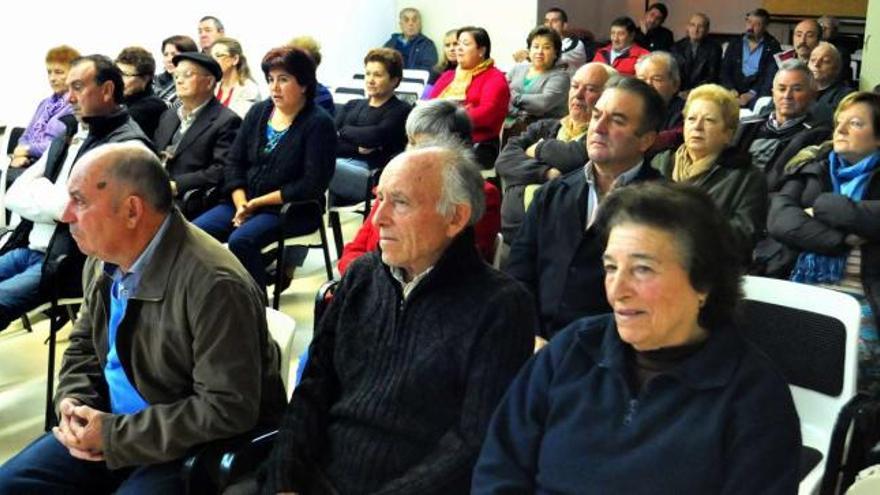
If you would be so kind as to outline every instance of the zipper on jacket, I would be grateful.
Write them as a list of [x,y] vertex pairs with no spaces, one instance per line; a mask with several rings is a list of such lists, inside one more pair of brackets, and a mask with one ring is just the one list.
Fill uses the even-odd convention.
[[637,411],[638,405],[639,400],[634,398],[629,400],[627,408],[623,421],[623,426],[628,426],[632,421],[633,417]]

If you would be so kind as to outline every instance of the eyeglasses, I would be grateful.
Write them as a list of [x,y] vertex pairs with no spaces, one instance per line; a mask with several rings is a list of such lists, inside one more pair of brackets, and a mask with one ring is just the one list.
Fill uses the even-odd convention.
[[122,76],[131,78],[138,77],[142,76],[142,74],[134,73],[130,73],[122,72]]
[[196,70],[190,69],[185,70],[175,70],[172,74],[175,79],[181,78],[182,79],[187,79],[191,78],[195,76],[205,76],[206,74],[202,72]]
[[229,53],[215,53],[211,55],[216,59],[223,58],[231,57],[230,56],[232,55]]

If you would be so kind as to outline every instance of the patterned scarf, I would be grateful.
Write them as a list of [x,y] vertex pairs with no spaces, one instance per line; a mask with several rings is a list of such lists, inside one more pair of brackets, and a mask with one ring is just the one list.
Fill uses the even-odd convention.
[[575,122],[569,115],[559,120],[561,125],[556,137],[557,139],[566,142],[576,141],[586,134],[590,122],[581,123]]
[[674,182],[683,182],[691,180],[705,173],[712,168],[719,154],[712,154],[698,160],[693,159],[687,149],[686,145],[682,144],[675,153],[674,161],[673,174],[672,178]]
[[493,59],[489,58],[479,64],[471,69],[462,69],[461,66],[456,66],[454,80],[442,91],[438,97],[444,99],[461,100],[465,100],[466,96],[466,92],[474,77],[487,70],[494,65]]
[[[851,165],[843,157],[832,151],[829,155],[830,174],[834,193],[842,195],[856,202],[861,201],[866,190],[872,173],[876,170],[880,159],[880,152],[876,152]],[[791,281],[807,283],[838,283],[843,277],[848,253],[840,256],[831,256],[805,251],[800,254],[790,277]]]

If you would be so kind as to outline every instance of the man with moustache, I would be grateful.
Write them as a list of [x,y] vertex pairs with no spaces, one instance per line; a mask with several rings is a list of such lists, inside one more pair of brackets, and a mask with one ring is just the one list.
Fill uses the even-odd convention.
[[653,144],[665,113],[663,100],[654,88],[639,79],[622,78],[607,85],[592,112],[586,140],[589,160],[584,167],[546,184],[538,190],[528,209],[520,231],[513,243],[505,271],[527,287],[537,302],[541,327],[538,336],[549,340],[559,330],[578,317],[609,312],[604,291],[602,261],[602,227],[594,222],[602,200],[610,190],[635,182],[661,178],[660,174],[644,160],[644,155]]
[[79,124],[73,136],[60,136],[51,143],[49,150],[23,174],[6,193],[6,207],[23,218],[0,252],[0,330],[4,329],[13,321],[45,300],[49,291],[43,278],[44,262],[65,256],[62,273],[57,273],[55,279],[66,284],[58,289],[62,293],[77,292],[84,259],[71,238],[66,225],[59,222],[67,200],[66,183],[79,158],[87,151],[107,143],[136,140],[149,144],[149,140],[122,106],[124,86],[121,71],[112,60],[102,55],[89,55],[73,60],[67,77],[68,97]]
[[796,25],[793,34],[793,42],[798,58],[803,62],[808,63],[810,59],[810,55],[812,51],[819,43],[821,34],[821,27],[815,19],[804,19]]
[[740,106],[751,108],[757,98],[769,95],[771,91],[772,81],[777,69],[773,55],[781,51],[781,47],[777,39],[766,31],[770,15],[765,9],[759,8],[749,12],[746,16],[746,31],[743,35],[741,43],[732,42],[728,47],[724,55],[721,68],[721,85],[738,92]]
[[524,203],[524,194],[527,187],[533,184],[542,184],[583,166],[588,159],[585,144],[586,132],[592,110],[609,80],[617,76],[616,70],[602,63],[591,62],[578,69],[572,77],[568,100],[569,115],[561,119],[543,119],[533,123],[520,135],[510,139],[500,154],[495,166],[505,188],[501,205],[502,223],[502,233],[507,244],[511,244],[520,227],[525,212]]

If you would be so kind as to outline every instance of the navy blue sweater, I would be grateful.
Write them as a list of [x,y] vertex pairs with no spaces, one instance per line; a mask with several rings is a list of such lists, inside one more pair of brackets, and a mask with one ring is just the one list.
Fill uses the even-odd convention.
[[787,384],[766,357],[758,353],[731,329],[713,331],[703,347],[671,371],[648,381],[634,397],[626,383],[628,345],[621,341],[611,314],[580,319],[562,331],[520,371],[495,414],[474,473],[473,494],[578,493],[642,494],[797,493],[800,440],[799,422]]

